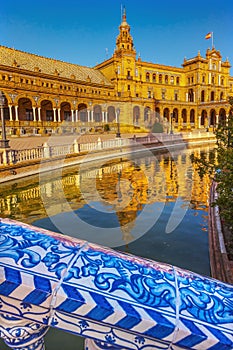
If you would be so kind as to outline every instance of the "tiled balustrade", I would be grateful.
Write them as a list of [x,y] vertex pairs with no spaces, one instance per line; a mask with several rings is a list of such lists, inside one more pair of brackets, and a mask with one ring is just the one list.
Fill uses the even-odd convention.
[[176,350],[180,349],[219,350],[233,349],[233,286],[169,265],[125,254],[90,243],[6,219],[0,219],[0,335],[12,349],[44,349],[43,336],[50,327],[55,327],[86,338],[85,350],[100,349],[171,349]]

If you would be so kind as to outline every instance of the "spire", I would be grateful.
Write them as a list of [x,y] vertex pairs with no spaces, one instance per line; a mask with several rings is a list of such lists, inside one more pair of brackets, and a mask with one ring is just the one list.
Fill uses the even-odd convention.
[[126,9],[124,5],[122,16],[122,25],[123,23],[127,24],[126,19]]
[[117,38],[116,43],[116,48],[115,53],[119,55],[121,55],[124,53],[126,53],[127,55],[131,54],[130,55],[136,56],[136,54],[133,43],[133,39],[130,33],[130,27],[126,20],[126,10],[124,6],[122,13],[122,21],[119,27],[119,30],[120,32]]

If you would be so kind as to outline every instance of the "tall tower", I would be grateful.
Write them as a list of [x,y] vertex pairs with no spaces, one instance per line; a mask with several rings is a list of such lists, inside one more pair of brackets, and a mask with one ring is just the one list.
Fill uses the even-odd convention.
[[119,27],[120,32],[117,38],[116,43],[115,55],[118,57],[127,56],[131,56],[136,57],[136,52],[134,48],[133,39],[130,33],[130,27],[127,22],[126,19],[126,11],[124,7],[121,24]]

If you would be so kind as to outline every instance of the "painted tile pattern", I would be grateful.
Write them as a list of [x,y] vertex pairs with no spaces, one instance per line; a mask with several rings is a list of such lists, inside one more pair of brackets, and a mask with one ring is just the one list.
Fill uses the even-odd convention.
[[[95,340],[96,348],[109,349],[200,349],[217,350],[233,349],[233,286],[172,266],[117,252],[110,249],[3,218],[0,222],[0,313],[5,313],[69,331],[90,339],[89,345]],[[86,349],[93,348],[87,345]]]

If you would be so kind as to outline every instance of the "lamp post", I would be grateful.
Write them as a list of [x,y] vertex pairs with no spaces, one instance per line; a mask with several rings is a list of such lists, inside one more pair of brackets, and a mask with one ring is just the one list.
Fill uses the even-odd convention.
[[119,138],[121,137],[120,130],[120,122],[119,118],[120,114],[120,110],[119,106],[116,110],[117,120],[117,130],[116,137]]
[[0,92],[0,107],[1,119],[2,133],[0,141],[0,148],[9,148],[9,140],[6,139],[6,130],[5,126],[4,111],[5,97],[1,90]]

